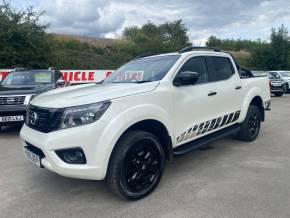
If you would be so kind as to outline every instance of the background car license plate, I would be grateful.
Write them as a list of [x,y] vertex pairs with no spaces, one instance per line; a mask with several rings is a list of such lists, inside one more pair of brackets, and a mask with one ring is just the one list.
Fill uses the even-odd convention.
[[24,117],[23,115],[19,115],[17,116],[8,116],[0,117],[0,122],[5,122],[3,123],[12,122],[24,121]]
[[41,168],[41,158],[37,155],[33,153],[29,150],[25,148],[24,149],[25,155],[28,160],[40,168]]

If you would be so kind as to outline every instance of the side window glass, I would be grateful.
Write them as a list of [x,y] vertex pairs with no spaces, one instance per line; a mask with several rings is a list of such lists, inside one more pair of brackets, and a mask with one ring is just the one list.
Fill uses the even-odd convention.
[[199,78],[197,82],[197,84],[199,84],[204,83],[209,81],[209,78],[206,65],[205,58],[203,57],[194,57],[190,59],[182,66],[182,67],[179,72],[180,73],[186,71],[196,72],[199,73]]
[[272,78],[280,78],[280,75],[278,73],[274,72],[271,72],[269,73]]
[[225,57],[210,57],[212,66],[211,76],[211,80],[214,81],[218,81],[227,79],[231,77],[234,73],[233,67],[231,61],[230,63],[230,59]]

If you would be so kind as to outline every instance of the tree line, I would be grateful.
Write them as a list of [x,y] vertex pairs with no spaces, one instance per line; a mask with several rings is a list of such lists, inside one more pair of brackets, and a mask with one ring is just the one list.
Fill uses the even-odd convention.
[[[38,69],[52,66],[61,69],[115,69],[126,62],[141,54],[148,53],[159,53],[174,52],[191,45],[190,39],[186,25],[180,20],[169,22],[159,25],[149,22],[140,27],[134,26],[125,28],[123,32],[123,42],[104,47],[100,47],[74,39],[66,39],[58,37],[54,34],[50,34],[46,31],[49,26],[40,22],[40,19],[43,13],[36,13],[32,7],[22,10],[15,10],[7,1],[0,3],[0,68],[12,68],[17,67],[34,68]],[[260,40],[222,39],[212,36],[210,36],[205,46],[213,47],[232,52],[240,64],[249,68],[259,70],[290,69],[290,44],[288,30],[283,24],[281,27],[272,30],[270,38],[270,42]]]
[[285,70],[290,69],[290,39],[289,34],[287,28],[282,24],[279,28],[272,28],[269,42],[260,40],[260,39],[254,41],[250,40],[221,39],[214,36],[210,36],[206,44],[209,47],[217,47],[221,49],[233,52],[237,57],[238,60],[245,66],[252,69],[259,70]]

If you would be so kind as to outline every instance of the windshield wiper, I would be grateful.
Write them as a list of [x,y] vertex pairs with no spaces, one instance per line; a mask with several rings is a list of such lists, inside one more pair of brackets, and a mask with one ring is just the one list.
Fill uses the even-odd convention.
[[111,83],[132,83],[130,84],[136,83],[140,84],[150,82],[155,82],[151,80],[143,80],[141,81],[114,81]]
[[154,82],[151,80],[143,80],[141,81],[136,81],[135,83],[141,84],[142,83]]
[[101,84],[106,80],[104,79],[99,82],[95,82],[95,84]]

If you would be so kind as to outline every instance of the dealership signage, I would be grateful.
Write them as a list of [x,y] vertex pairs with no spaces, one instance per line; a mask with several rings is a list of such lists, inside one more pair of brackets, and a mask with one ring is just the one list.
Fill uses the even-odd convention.
[[0,82],[6,75],[7,77],[8,73],[12,70],[6,69],[0,69]]
[[[113,70],[60,70],[63,74],[63,76],[66,81],[70,81],[72,83],[82,83],[99,82],[101,81],[112,74]],[[0,82],[6,75],[7,77],[8,73],[12,70],[1,70],[0,68]]]

